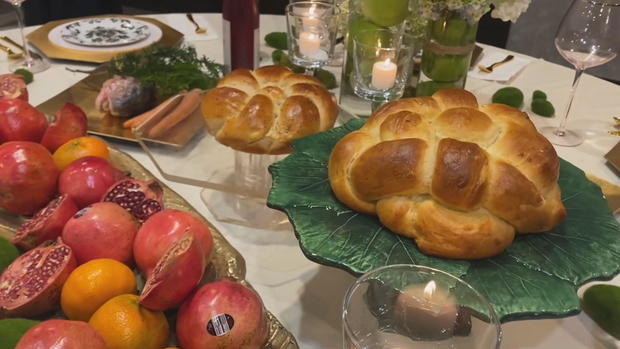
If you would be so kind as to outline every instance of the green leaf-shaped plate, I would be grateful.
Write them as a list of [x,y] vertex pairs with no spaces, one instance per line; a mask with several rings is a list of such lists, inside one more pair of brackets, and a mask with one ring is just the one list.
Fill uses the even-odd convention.
[[613,217],[598,186],[589,181],[581,170],[561,159],[560,183],[568,217],[561,225],[546,233],[518,236],[508,249],[496,257],[474,261],[441,259],[423,254],[412,240],[396,235],[382,226],[376,217],[357,213],[338,201],[332,192],[327,175],[327,161],[332,148],[340,138],[363,125],[363,121],[357,118],[340,127],[295,141],[295,152],[283,160],[272,165],[269,169],[273,177],[273,184],[268,200],[269,206],[286,212],[294,227],[302,250],[308,258],[319,263],[344,269],[357,275],[380,266],[400,263],[425,265],[440,269],[464,279],[489,299],[502,321],[569,316],[579,312],[580,306],[576,288],[590,280],[611,278],[620,271],[620,226]]

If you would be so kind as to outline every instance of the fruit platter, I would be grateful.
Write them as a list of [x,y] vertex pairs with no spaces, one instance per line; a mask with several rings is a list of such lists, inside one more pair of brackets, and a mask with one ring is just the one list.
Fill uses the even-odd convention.
[[[29,348],[40,342],[45,348],[61,338],[77,347],[102,348],[159,348],[179,346],[185,348],[220,347],[239,348],[242,342],[250,348],[298,348],[295,339],[264,306],[259,296],[245,280],[245,261],[217,230],[182,198],[163,184],[130,156],[115,149],[99,138],[86,135],[86,116],[78,106],[67,104],[57,111],[54,122],[27,102],[27,92],[24,88],[20,98],[0,99],[0,132],[0,208],[0,348]],[[16,117],[29,122],[20,124],[10,123]]]

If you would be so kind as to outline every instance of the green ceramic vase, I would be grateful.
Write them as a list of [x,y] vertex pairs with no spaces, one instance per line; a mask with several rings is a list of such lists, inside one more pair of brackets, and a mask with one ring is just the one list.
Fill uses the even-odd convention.
[[421,61],[421,72],[416,92],[416,96],[428,96],[443,88],[464,88],[467,74],[470,64],[472,53],[475,46],[475,42],[478,25],[478,20],[469,19],[465,10],[457,9],[455,10],[444,10],[437,19],[428,21],[426,39],[424,43]]

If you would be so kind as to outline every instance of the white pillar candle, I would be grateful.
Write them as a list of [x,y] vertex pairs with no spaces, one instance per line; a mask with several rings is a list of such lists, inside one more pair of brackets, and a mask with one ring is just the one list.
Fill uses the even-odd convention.
[[371,83],[374,88],[382,90],[384,89],[388,89],[394,86],[397,70],[396,64],[392,63],[388,57],[386,60],[382,61],[375,62],[373,66]]
[[407,327],[416,332],[419,336],[432,338],[439,335],[451,335],[451,331],[455,328],[458,310],[453,297],[443,290],[438,288],[435,281],[431,281],[424,285],[420,285],[410,286],[404,289],[397,297],[394,309],[396,319]]
[[318,34],[313,33],[305,31],[300,33],[299,42],[299,49],[301,54],[305,56],[315,56],[320,50],[320,46],[321,42]]

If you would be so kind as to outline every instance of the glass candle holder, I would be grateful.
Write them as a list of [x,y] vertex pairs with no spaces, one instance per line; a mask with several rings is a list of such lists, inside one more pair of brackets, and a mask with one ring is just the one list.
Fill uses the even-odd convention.
[[413,68],[414,45],[415,41],[412,36],[395,31],[381,29],[360,31],[353,40],[353,74],[351,74],[351,84],[356,95],[379,104],[401,97]]
[[338,31],[338,16],[339,10],[334,4],[322,2],[308,1],[299,1],[287,5],[286,10],[287,26],[289,42],[288,43],[289,57],[294,64],[304,67],[308,73],[327,64],[332,57],[336,40],[336,36]]
[[444,348],[499,349],[501,341],[501,327],[496,314],[490,304],[483,296],[464,281],[440,270],[422,266],[401,264],[381,267],[364,274],[349,288],[345,296],[342,313],[344,345],[344,349],[416,349],[420,348],[433,349]]

